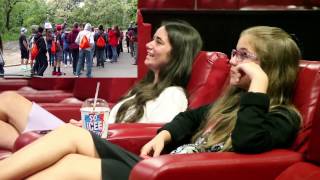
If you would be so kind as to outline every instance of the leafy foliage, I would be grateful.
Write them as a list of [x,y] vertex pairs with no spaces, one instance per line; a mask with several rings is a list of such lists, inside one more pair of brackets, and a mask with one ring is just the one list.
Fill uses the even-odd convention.
[[[47,21],[57,24],[63,23],[65,21],[69,24],[76,22],[83,23],[88,22],[96,26],[102,24],[109,27],[113,25],[118,25],[121,27],[127,27],[130,21],[136,21],[137,0],[0,0],[0,33],[18,33],[21,27],[25,27],[30,30],[31,25],[35,24],[40,25]],[[9,18],[9,22],[7,22],[7,18]]]

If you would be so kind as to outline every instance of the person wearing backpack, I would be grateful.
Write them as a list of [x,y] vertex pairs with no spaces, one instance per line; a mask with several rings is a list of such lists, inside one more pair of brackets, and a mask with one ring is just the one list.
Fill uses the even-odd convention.
[[62,34],[61,36],[63,44],[63,62],[65,65],[66,68],[68,64],[68,60],[69,60],[70,68],[72,63],[71,51],[70,53],[68,38],[70,31],[69,29],[66,29]]
[[47,50],[49,57],[49,65],[52,66],[54,65],[54,61],[55,53],[53,53],[51,47],[52,47],[52,43],[55,37],[53,31],[52,33],[52,29],[45,29],[46,35],[46,42]]
[[19,41],[19,45],[21,54],[21,65],[22,65],[21,69],[27,71],[28,69],[27,70],[29,56],[28,47],[28,42],[26,37],[27,29],[23,27],[22,27],[20,31]]
[[87,23],[84,28],[84,30],[80,31],[75,41],[79,46],[79,60],[77,64],[76,73],[76,75],[79,77],[81,75],[80,70],[81,72],[82,63],[86,61],[85,60],[86,58],[87,70],[87,77],[92,77],[91,71],[92,67],[92,61],[91,50],[94,44],[94,40],[93,35],[91,31],[91,24],[89,23]]
[[69,46],[72,56],[73,64],[72,62],[73,70],[73,74],[76,75],[76,70],[79,58],[79,46],[75,41],[79,33],[79,26],[77,22],[76,21],[73,25],[73,27],[72,31],[69,35],[68,38]]
[[114,25],[110,31],[108,33],[108,40],[111,47],[112,53],[112,58],[111,63],[113,63],[117,62],[118,57],[117,50],[118,43],[118,39],[120,35],[117,30],[118,28]]
[[[31,53],[32,47],[34,40],[35,36],[37,35],[38,25],[32,25],[31,28],[31,34],[28,40],[29,48],[28,46],[29,50],[29,54],[30,62],[31,69],[33,69],[34,61],[35,60],[31,58]],[[32,74],[34,73],[32,72],[31,72]]]
[[62,27],[61,25],[57,25],[56,28],[56,32],[55,39],[53,41],[52,47],[55,46],[55,50],[54,57],[55,55],[54,62],[54,66],[53,70],[52,75],[56,75],[58,76],[62,75],[60,67],[61,66],[61,62],[63,58],[63,48],[61,34]]
[[47,55],[47,50],[46,43],[44,39],[42,34],[44,30],[44,28],[40,26],[39,25],[37,34],[34,38],[35,43],[38,49],[38,53],[36,57],[35,58],[36,61],[34,67],[33,66],[32,72],[35,72],[37,75],[42,76],[46,69],[48,65]]
[[94,38],[96,50],[97,66],[99,67],[100,65],[103,69],[104,67],[104,61],[106,58],[105,52],[105,48],[107,43],[107,37],[105,33],[104,34],[104,29],[103,25],[99,25],[97,34],[96,32]]

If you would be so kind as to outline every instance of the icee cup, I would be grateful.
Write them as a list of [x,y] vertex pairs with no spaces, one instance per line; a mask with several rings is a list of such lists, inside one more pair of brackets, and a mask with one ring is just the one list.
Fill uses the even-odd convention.
[[108,119],[110,111],[108,104],[105,100],[98,98],[97,99],[95,108],[93,107],[94,105],[94,98],[90,98],[85,100],[80,110],[81,111],[82,127],[94,133],[103,138],[106,138],[108,134]]

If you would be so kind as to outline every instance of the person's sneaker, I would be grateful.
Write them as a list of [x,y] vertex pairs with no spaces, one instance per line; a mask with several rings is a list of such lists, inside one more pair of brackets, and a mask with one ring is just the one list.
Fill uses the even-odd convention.
[[57,73],[58,72],[54,71],[53,70],[52,75],[57,75]]
[[60,72],[56,72],[57,77],[58,76],[61,76],[63,74]]

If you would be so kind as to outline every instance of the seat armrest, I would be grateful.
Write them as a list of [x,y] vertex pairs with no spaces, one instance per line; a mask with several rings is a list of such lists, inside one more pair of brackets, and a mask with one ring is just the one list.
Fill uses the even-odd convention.
[[123,148],[133,153],[138,155],[140,154],[140,150],[144,144],[145,144],[149,141],[155,136],[157,131],[162,125],[163,124],[149,124],[137,123],[134,123],[130,124],[111,124],[109,128],[108,136],[107,140],[122,147]]
[[17,151],[30,143],[34,141],[43,135],[39,132],[25,132],[27,133],[22,133],[16,140],[14,144],[13,151],[13,152]]
[[259,154],[240,154],[231,152],[215,153],[184,154],[182,155],[164,155],[156,158],[152,158],[143,160],[136,165],[131,172],[129,180],[148,179],[166,180],[177,179],[238,179],[236,180],[245,179],[273,179],[289,166],[296,162],[302,161],[302,154],[293,151],[281,149]]

